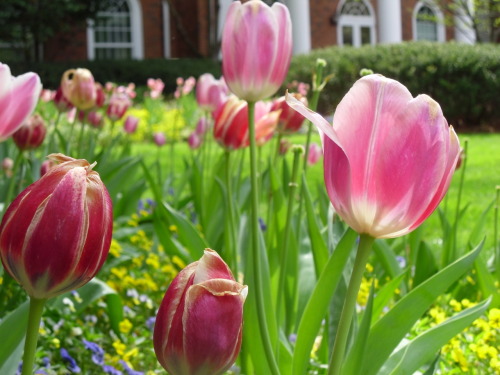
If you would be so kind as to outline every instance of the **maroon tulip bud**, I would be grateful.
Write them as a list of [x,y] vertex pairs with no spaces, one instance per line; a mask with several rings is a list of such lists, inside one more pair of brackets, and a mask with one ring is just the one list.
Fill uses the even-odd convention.
[[94,111],[92,111],[87,114],[87,119],[90,125],[95,128],[102,128],[104,124],[104,117],[100,112]]
[[235,281],[229,268],[215,251],[206,248],[204,256],[200,260],[189,265],[177,275],[169,287],[158,312],[154,332],[154,349],[159,362],[171,375],[212,374],[210,375],[222,374],[232,366],[240,350],[242,335],[242,324],[243,304],[247,294],[248,287]]
[[57,165],[55,161],[48,159],[43,162],[42,163],[40,167],[40,177],[44,175],[52,168]]
[[66,112],[74,108],[73,104],[65,97],[62,91],[62,87],[59,87],[56,92],[53,99],[54,104],[59,112]]
[[12,136],[15,143],[20,150],[26,150],[35,149],[42,144],[46,134],[46,128],[44,119],[38,114],[35,114],[30,117]]
[[23,191],[12,203],[7,210],[0,226],[0,256],[5,269],[27,292],[30,297],[41,299],[47,299],[82,286],[92,279],[105,261],[111,242],[113,216],[111,199],[97,172],[92,170],[95,163],[91,165],[85,160],[77,160],[61,154],[51,154],[48,158],[61,163],[51,169],[42,177]]

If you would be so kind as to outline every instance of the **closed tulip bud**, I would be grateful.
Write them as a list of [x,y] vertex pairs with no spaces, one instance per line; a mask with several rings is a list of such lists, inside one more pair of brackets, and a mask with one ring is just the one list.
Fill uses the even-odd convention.
[[42,88],[39,76],[34,73],[26,73],[17,77],[12,77],[9,66],[0,63],[0,142],[5,140],[11,136],[25,121],[31,115],[37,104]]
[[191,149],[196,149],[200,147],[202,143],[202,138],[196,132],[192,132],[188,137],[188,144]]
[[116,121],[122,118],[127,110],[130,106],[132,104],[130,99],[125,92],[115,92],[111,97],[106,113],[108,117],[111,121]]
[[161,365],[172,375],[222,374],[232,366],[240,350],[242,337],[243,305],[247,295],[247,287],[235,281],[230,269],[215,251],[207,249],[200,260],[189,265],[179,273],[168,288],[157,315],[153,337],[155,353]]
[[34,183],[26,188],[9,206],[0,225],[0,257],[6,272],[16,280],[27,292],[29,296],[38,299],[47,299],[77,288],[85,284],[94,277],[104,262],[108,253],[111,241],[113,219],[112,204],[108,193],[97,172],[91,170],[95,164],[90,165],[86,160],[78,160],[59,154],[53,154],[48,157],[59,163]]
[[154,142],[158,147],[162,147],[166,142],[166,137],[164,133],[160,132],[157,132],[153,134],[153,138]]
[[38,114],[34,114],[12,135],[14,142],[20,150],[29,150],[38,148],[43,142],[46,134],[46,128],[44,119]]
[[87,115],[87,120],[92,127],[97,128],[102,128],[104,124],[104,117],[102,113],[92,110],[94,111],[90,111]]
[[136,129],[137,130],[139,119],[136,117],[131,115],[127,117],[124,123],[124,130],[125,132],[130,134],[135,133]]
[[308,165],[313,165],[317,163],[322,155],[322,151],[320,146],[319,145],[315,143],[311,143],[309,147],[308,156],[307,161]]
[[62,87],[59,87],[56,92],[54,96],[53,101],[56,107],[59,112],[67,112],[72,109],[74,108],[73,104],[65,97],[62,91]]
[[[283,96],[273,101],[271,109],[274,110],[281,110],[278,125],[278,132],[288,134],[293,133],[298,131],[302,125],[304,121],[304,116],[290,107],[286,102],[285,97]],[[308,102],[306,97],[302,96],[299,94],[290,94],[307,106]]]
[[79,68],[77,69],[72,69],[68,70],[62,75],[61,86],[63,94],[74,106],[80,110],[88,110],[96,105],[97,97],[97,90],[93,75],[88,69]]
[[[214,137],[220,145],[229,150],[237,149],[249,146],[248,111],[248,104],[244,100],[240,100],[234,96],[231,96],[222,107],[221,111],[214,124]],[[256,143],[260,146],[271,138],[276,128],[279,119],[280,111],[270,111],[270,104],[260,101],[255,104],[255,127]]]
[[438,103],[425,94],[413,98],[405,86],[398,82],[373,73],[358,80],[336,108],[332,126],[318,114],[309,110],[300,102],[289,96],[287,100],[289,104],[316,125],[323,133],[324,174],[327,193],[335,209],[348,225],[360,234],[366,234],[375,238],[390,238],[404,235],[415,229],[432,213],[444,196],[450,183],[460,152],[459,140],[453,129],[447,122]]
[[40,177],[44,175],[52,168],[57,165],[55,161],[50,159],[48,159],[43,162],[42,163],[40,167]]
[[267,98],[273,95],[281,85],[288,71],[292,53],[292,29],[289,11],[283,4],[275,2],[271,7],[259,0],[252,0],[243,4],[239,1],[232,2],[226,17],[222,39],[222,63],[223,75],[230,90],[241,99],[253,102]]
[[219,80],[215,79],[211,73],[205,73],[199,77],[196,87],[196,97],[198,105],[203,109],[212,112],[216,110],[220,106],[220,102],[225,100],[227,96],[227,86],[223,79]]

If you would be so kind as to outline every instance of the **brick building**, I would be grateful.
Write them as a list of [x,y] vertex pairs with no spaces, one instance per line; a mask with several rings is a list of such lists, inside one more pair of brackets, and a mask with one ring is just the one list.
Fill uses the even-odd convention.
[[[100,13],[99,17],[86,28],[75,28],[73,32],[58,36],[44,46],[44,61],[99,59],[114,59],[131,58],[135,59],[216,56],[224,18],[231,0],[114,0],[108,11]],[[312,49],[335,45],[355,45],[385,43],[396,43],[409,40],[431,40],[444,42],[452,39],[464,42],[473,42],[473,35],[456,16],[454,25],[446,27],[444,21],[446,16],[441,9],[424,0],[281,0],[289,7],[293,25],[294,53],[306,53]]]

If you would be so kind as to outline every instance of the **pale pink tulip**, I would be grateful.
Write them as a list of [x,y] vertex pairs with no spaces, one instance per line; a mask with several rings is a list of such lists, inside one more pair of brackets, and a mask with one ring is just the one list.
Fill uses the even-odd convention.
[[309,147],[307,162],[310,166],[315,164],[318,162],[322,155],[322,151],[321,147],[317,144],[315,143],[311,143]]
[[188,140],[188,144],[191,149],[196,149],[200,147],[202,143],[202,139],[199,134],[195,133],[197,132],[193,132],[189,135]]
[[31,114],[35,108],[39,98],[42,87],[39,76],[32,72],[21,75],[17,77],[12,77],[9,66],[0,63],[0,142],[10,137],[24,122]]
[[196,87],[196,97],[198,105],[203,109],[212,112],[219,108],[221,102],[225,102],[227,98],[228,92],[227,86],[223,79],[218,80],[214,78],[212,74],[206,73],[199,77]]
[[132,103],[128,95],[124,92],[116,91],[111,97],[106,113],[108,117],[111,121],[116,121],[122,118],[127,110],[131,105]]
[[230,4],[226,19],[222,39],[222,62],[223,74],[227,84],[232,92],[242,99],[253,102],[267,98],[274,94],[279,88],[287,74],[292,52],[292,34],[290,14],[287,8],[281,3],[275,3],[270,7],[260,0],[252,0],[242,4],[239,0]]
[[407,88],[398,82],[379,75],[369,75],[358,80],[336,108],[332,126],[318,114],[310,110],[290,95],[287,99],[290,105],[310,120],[323,132],[324,170],[326,188],[333,206],[346,223],[359,233],[378,238],[390,238],[404,235],[415,229],[432,213],[444,196],[450,183],[460,152],[459,138],[443,116],[440,105],[425,94],[413,98]]
[[160,78],[156,79],[150,78],[147,81],[147,85],[150,90],[150,97],[154,99],[155,99],[160,97],[163,91],[164,87],[164,83]]
[[157,132],[153,134],[153,139],[155,144],[159,147],[165,145],[166,141],[166,137],[164,133],[160,132]]
[[195,131],[196,133],[201,136],[205,134],[207,131],[209,127],[209,125],[207,120],[205,117],[201,117],[198,122]]

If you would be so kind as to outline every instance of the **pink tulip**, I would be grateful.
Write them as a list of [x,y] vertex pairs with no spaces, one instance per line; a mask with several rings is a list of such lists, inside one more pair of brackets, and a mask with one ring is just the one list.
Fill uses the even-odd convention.
[[191,149],[196,149],[200,147],[202,143],[202,138],[195,132],[193,132],[189,135],[188,140],[188,144]]
[[110,247],[113,223],[112,203],[108,193],[98,174],[86,160],[76,160],[61,154],[51,154],[50,158],[59,163],[21,193],[8,208],[0,226],[0,256],[5,269],[27,292],[30,297],[41,299],[47,299],[77,288],[87,283],[98,271],[104,262]]
[[235,280],[229,268],[215,251],[206,249],[202,258],[183,269],[171,283],[160,306],[156,320],[153,339],[155,353],[161,365],[172,375],[207,374],[222,374],[232,366],[240,350],[242,337],[243,307],[248,288]]
[[154,99],[159,98],[161,95],[163,91],[164,87],[164,83],[161,79],[157,79],[149,78],[147,81],[147,85],[150,90],[150,97]]
[[88,121],[91,126],[95,128],[102,128],[104,124],[104,118],[103,114],[97,111],[92,111],[88,113],[87,118]]
[[[214,125],[214,137],[220,145],[229,150],[237,149],[249,146],[248,121],[248,106],[246,102],[235,97],[231,96],[224,105]],[[270,111],[270,105],[260,101],[255,104],[255,132],[257,144],[261,145],[271,138],[276,128],[279,117],[280,111]]]
[[42,89],[40,96],[40,100],[43,102],[48,102],[52,101],[55,95],[55,92],[51,90],[47,89]]
[[125,132],[130,134],[135,133],[135,132],[137,129],[139,120],[137,117],[129,115],[126,119],[124,123],[124,128]]
[[315,143],[311,143],[309,147],[307,162],[310,166],[315,164],[318,162],[322,155],[322,151],[321,147],[317,144]]
[[14,164],[14,160],[8,157],[7,157],[2,160],[2,169],[6,175],[7,177],[11,177],[13,173],[12,171]]
[[108,117],[111,121],[116,121],[122,118],[127,110],[132,104],[130,99],[128,95],[124,92],[115,91],[111,97],[109,103],[106,113]]
[[209,125],[207,120],[205,117],[201,117],[198,122],[196,127],[195,132],[199,135],[203,135],[208,131]]
[[274,94],[282,83],[287,73],[292,53],[292,34],[290,14],[287,8],[281,3],[275,3],[270,7],[260,0],[252,0],[243,4],[239,1],[232,2],[227,13],[222,39],[222,65],[224,77],[231,91],[242,99],[253,102],[267,98]]
[[443,115],[439,104],[426,95],[419,95],[414,99],[406,87],[398,82],[379,75],[369,75],[358,80],[336,108],[332,126],[318,114],[311,111],[290,95],[287,100],[291,106],[313,122],[323,134],[325,184],[331,201],[338,214],[357,232],[377,238],[390,238],[404,235],[415,229],[432,213],[444,196],[450,183],[460,151],[458,137]]
[[166,137],[164,133],[160,132],[157,132],[153,134],[153,139],[155,144],[159,147],[165,145],[166,141]]
[[9,66],[0,63],[0,141],[4,141],[12,135],[24,122],[31,114],[35,108],[39,98],[42,87],[39,76],[34,73],[26,73],[17,77],[12,77]]
[[96,84],[93,75],[88,69],[79,68],[77,69],[72,69],[68,70],[62,75],[61,86],[63,94],[74,106],[80,110],[88,110],[95,106],[98,98],[98,94]]
[[13,140],[17,147],[21,150],[29,150],[38,148],[43,142],[45,138],[46,132],[46,127],[44,119],[38,114],[34,114],[26,121],[23,124],[12,136]]
[[221,101],[225,101],[227,97],[227,86],[223,79],[219,80],[215,79],[211,73],[205,73],[199,77],[196,87],[196,97],[198,105],[203,109],[212,112],[216,110],[220,105]]
[[[281,110],[281,112],[278,124],[278,131],[281,133],[293,133],[298,131],[302,125],[304,121],[304,116],[298,112],[294,110],[287,104],[284,96],[273,101],[272,110]],[[309,104],[308,103],[306,98],[298,94],[292,94],[305,105]]]
[[55,166],[57,165],[55,161],[50,159],[48,159],[43,162],[42,163],[40,167],[40,177],[44,175],[51,169]]
[[54,104],[59,112],[65,112],[69,111],[74,108],[73,104],[65,97],[62,91],[62,87],[59,87],[56,92],[53,99]]

